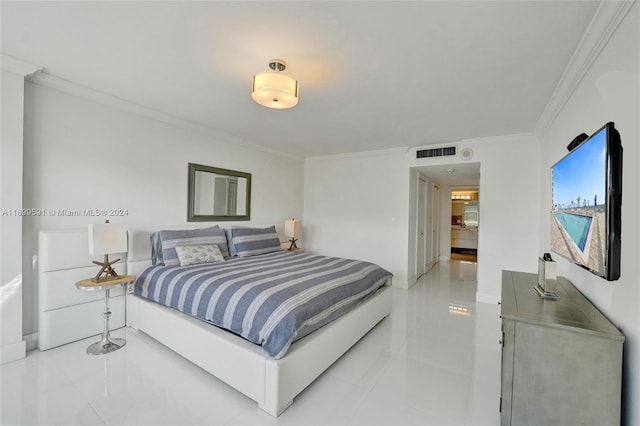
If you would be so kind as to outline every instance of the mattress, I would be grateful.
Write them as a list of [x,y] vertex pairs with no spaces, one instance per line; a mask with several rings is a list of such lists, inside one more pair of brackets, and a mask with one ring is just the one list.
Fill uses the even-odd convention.
[[222,262],[201,264],[182,267],[157,265],[148,267],[137,278],[134,289],[135,294],[225,329],[261,346],[272,358],[279,359],[284,355],[292,343],[346,313],[365,301],[384,285],[390,285],[393,274],[370,262],[292,252],[280,251],[272,253],[247,257],[234,257]]

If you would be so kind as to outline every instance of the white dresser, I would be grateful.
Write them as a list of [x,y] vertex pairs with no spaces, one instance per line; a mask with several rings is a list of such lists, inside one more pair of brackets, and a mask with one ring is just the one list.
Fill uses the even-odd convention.
[[[77,289],[75,283],[80,280],[94,276],[100,268],[92,264],[92,260],[102,260],[101,256],[88,256],[88,237],[86,229],[67,231],[40,231],[38,242],[38,349],[45,350],[94,335],[100,334],[103,328],[104,293],[100,292],[86,292]],[[125,326],[125,292],[123,288],[119,288],[111,294],[111,306],[113,313],[111,324],[114,329]],[[116,271],[120,274],[124,273],[124,260],[115,264]]]

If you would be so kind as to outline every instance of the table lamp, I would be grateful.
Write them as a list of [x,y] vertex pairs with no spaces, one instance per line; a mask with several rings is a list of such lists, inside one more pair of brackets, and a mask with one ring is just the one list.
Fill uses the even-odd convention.
[[301,221],[295,219],[285,220],[285,235],[290,238],[289,241],[291,244],[288,250],[293,250],[298,248],[296,242],[301,233]]
[[102,267],[93,280],[93,281],[98,282],[119,278],[117,272],[113,269],[112,265],[120,260],[120,258],[110,261],[107,255],[115,253],[126,253],[128,249],[126,227],[124,224],[112,224],[107,220],[102,224],[89,224],[88,229],[89,255],[104,254],[104,262],[93,261],[93,263]]

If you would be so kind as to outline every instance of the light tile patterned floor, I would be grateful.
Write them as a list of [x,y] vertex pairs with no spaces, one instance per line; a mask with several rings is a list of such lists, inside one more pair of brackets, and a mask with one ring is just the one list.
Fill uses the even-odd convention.
[[[85,350],[95,337],[44,352],[33,351],[24,359],[0,367],[1,425],[16,425],[285,425],[495,425],[499,423],[500,322],[498,306],[475,303],[476,281],[476,264],[469,262],[452,261],[440,263],[408,291],[394,289],[393,315],[383,321],[300,395],[295,400],[293,405],[276,420],[266,414],[252,401],[142,333],[129,329],[118,330],[112,334],[127,338],[127,345],[121,350],[105,356],[87,356]],[[449,308],[451,303],[469,308],[467,314],[454,313]]]

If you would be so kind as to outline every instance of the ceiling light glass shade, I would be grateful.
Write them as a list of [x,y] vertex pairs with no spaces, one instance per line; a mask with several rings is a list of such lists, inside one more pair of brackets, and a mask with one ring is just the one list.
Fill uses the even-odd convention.
[[255,75],[253,78],[252,97],[254,101],[263,106],[275,109],[286,109],[294,107],[298,102],[298,82],[294,79],[288,76],[281,74],[268,72]]

